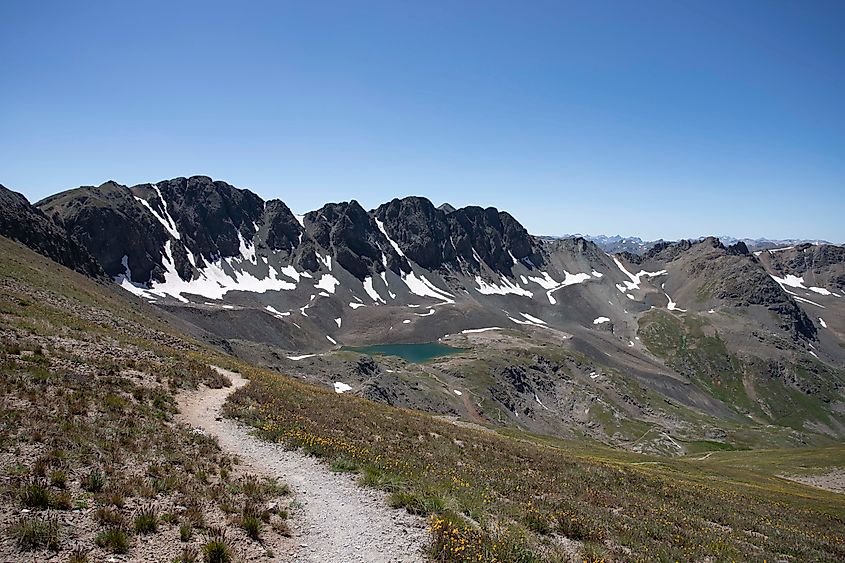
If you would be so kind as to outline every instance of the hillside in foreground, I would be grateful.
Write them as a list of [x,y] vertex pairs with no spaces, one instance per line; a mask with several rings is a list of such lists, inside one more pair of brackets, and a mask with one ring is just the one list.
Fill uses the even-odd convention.
[[[505,429],[500,432],[453,422],[331,391],[250,365],[177,333],[177,321],[105,283],[92,281],[3,238],[0,242],[3,386],[1,522],[3,558],[39,560],[56,550],[64,560],[74,551],[96,560],[126,543],[131,556],[162,548],[159,560],[182,556],[181,528],[192,530],[185,546],[198,551],[222,536],[232,549],[259,555],[275,544],[284,545],[285,485],[248,478],[218,445],[174,421],[175,397],[199,385],[227,385],[208,365],[219,365],[240,371],[251,383],[233,394],[226,412],[254,426],[260,437],[286,444],[325,461],[326,467],[357,474],[362,485],[387,490],[391,504],[430,519],[430,558],[443,561],[624,560],[793,560],[840,561],[845,555],[845,496],[779,477],[823,475],[845,463],[842,446],[792,452],[785,462],[778,453],[718,452],[680,459],[623,453],[585,442],[568,442]],[[249,537],[249,516],[265,521],[260,542]],[[275,502],[275,513],[259,511],[269,501]]]

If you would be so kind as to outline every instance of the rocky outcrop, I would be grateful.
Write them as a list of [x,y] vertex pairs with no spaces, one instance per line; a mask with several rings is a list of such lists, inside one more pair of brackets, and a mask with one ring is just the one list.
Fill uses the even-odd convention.
[[429,200],[419,197],[408,197],[401,199],[395,199],[375,210],[375,217],[382,222],[387,233],[410,259],[427,269],[448,269],[470,273],[481,272],[483,262],[496,273],[511,274],[515,259],[532,268],[541,266],[544,262],[540,244],[509,214],[490,207],[485,209],[477,206],[466,207],[449,212],[434,207]]
[[91,277],[98,278],[105,278],[102,267],[79,241],[68,233],[65,229],[51,221],[42,211],[30,204],[24,196],[0,185],[0,235],[16,241],[49,258],[69,268]]
[[771,278],[762,265],[748,250],[743,241],[726,248],[717,238],[709,237],[698,241],[681,241],[677,243],[655,245],[643,258],[659,263],[676,265],[685,276],[707,290],[715,298],[735,307],[763,306],[776,315],[783,330],[804,338],[815,339],[817,331],[813,323],[791,296],[776,282]]
[[252,245],[260,223],[268,222],[266,247],[273,249],[292,249],[301,229],[293,216],[284,204],[277,201],[266,207],[256,194],[204,176],[194,176],[129,187],[110,181],[98,186],[85,186],[46,198],[37,204],[42,211],[73,235],[95,256],[109,276],[125,275],[128,268],[131,281],[142,284],[152,281],[161,282],[170,260],[183,280],[191,280],[197,270],[220,258],[240,255],[243,245]]
[[263,244],[271,251],[282,251],[290,254],[300,245],[305,231],[286,204],[279,199],[267,201],[261,221],[266,227],[266,232]]
[[164,272],[162,250],[166,241],[170,238],[168,231],[143,204],[139,202],[130,189],[113,181],[109,181],[99,186],[86,186],[60,193],[45,199],[36,204],[44,213],[78,239],[96,258],[110,277],[125,274],[128,266],[131,271],[131,280],[138,283],[145,283],[151,280],[162,281]]
[[837,290],[845,292],[845,246],[826,244],[817,245],[811,244],[801,244],[790,248],[773,252],[764,252],[761,259],[769,263],[774,273],[780,276],[793,275],[804,278],[808,285]]
[[347,203],[331,203],[305,215],[305,223],[309,233],[318,245],[329,252],[341,266],[361,280],[385,271],[385,266],[397,274],[403,271],[410,271],[408,264],[393,248],[378,227],[375,220],[353,199]]
[[213,180],[205,176],[195,176],[188,178],[177,178],[160,182],[154,185],[144,184],[132,187],[132,194],[143,199],[166,220],[168,215],[175,223],[175,229],[180,233],[183,244],[196,257],[205,260],[240,255],[241,241],[252,241],[257,230],[257,224],[264,212],[264,201],[251,191],[236,188],[225,182]]
[[389,237],[399,246],[407,257],[426,269],[437,269],[449,264],[456,264],[456,250],[450,238],[450,231],[445,212],[434,207],[428,199],[420,197],[407,197],[402,199],[394,199],[376,209],[374,215],[382,224]]

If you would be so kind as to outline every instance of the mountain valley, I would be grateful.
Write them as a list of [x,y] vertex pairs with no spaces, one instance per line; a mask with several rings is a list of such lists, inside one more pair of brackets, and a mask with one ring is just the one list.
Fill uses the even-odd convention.
[[[470,439],[488,449],[505,448],[514,459],[532,459],[545,480],[556,470],[538,461],[547,447],[556,464],[573,455],[598,481],[612,480],[609,468],[656,464],[642,479],[669,479],[661,470],[704,484],[726,475],[744,489],[758,477],[778,484],[778,494],[801,495],[779,476],[818,477],[797,461],[775,470],[774,459],[756,465],[747,457],[758,452],[807,452],[820,458],[818,474],[840,470],[845,436],[845,247],[811,242],[758,250],[712,237],[694,241],[658,242],[636,252],[609,253],[587,238],[551,239],[532,235],[509,212],[473,206],[437,206],[423,197],[395,199],[368,211],[355,201],[328,204],[298,216],[281,200],[265,201],[252,192],[201,176],[129,186],[108,182],[56,194],[31,205],[20,195],[0,187],[0,234],[5,240],[4,357],[13,371],[21,368],[38,344],[55,355],[70,354],[52,335],[47,341],[37,317],[19,303],[37,303],[41,293],[65,295],[65,300],[81,299],[95,310],[105,298],[121,321],[108,327],[139,349],[162,346],[159,359],[138,361],[137,372],[151,373],[173,362],[194,375],[190,386],[217,379],[203,365],[238,369],[251,383],[233,393],[223,410],[229,416],[255,426],[259,435],[350,465],[390,493],[391,503],[412,513],[445,517],[478,541],[494,543],[480,499],[453,492],[447,480],[479,478],[484,471],[466,468],[430,482],[388,437],[393,422],[403,440],[449,435],[458,449],[420,445],[430,461],[462,459],[460,451]],[[569,556],[580,561],[578,548],[602,550],[622,561],[648,543],[643,529],[624,542],[595,507],[606,501],[585,500],[571,490],[564,504],[613,535],[570,531],[562,523],[561,504],[542,504],[542,516],[514,511],[508,499],[495,517],[523,523],[535,538],[528,543],[548,560],[561,556],[540,522],[554,522],[560,535],[578,542]],[[826,531],[819,561],[845,554],[841,534]],[[841,492],[817,492],[833,507],[818,522],[843,522]],[[413,361],[369,347],[432,345]],[[54,304],[49,334],[81,322]],[[694,548],[662,551],[657,559],[701,555],[707,552],[697,535]],[[378,480],[398,472],[409,489],[394,488]],[[447,498],[464,507],[414,504]],[[191,368],[178,364],[180,352],[187,345]],[[748,556],[733,537],[732,556]],[[786,546],[762,547],[769,554],[785,554]],[[55,262],[33,262],[29,249]],[[509,499],[512,490],[496,489],[496,495]],[[176,379],[169,389],[186,391]],[[124,373],[120,365],[109,366],[114,373]]]

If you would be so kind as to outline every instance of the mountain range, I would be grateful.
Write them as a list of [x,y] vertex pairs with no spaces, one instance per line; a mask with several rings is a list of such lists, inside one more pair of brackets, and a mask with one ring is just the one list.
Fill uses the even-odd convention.
[[[603,250],[610,253],[628,252],[640,255],[659,243],[667,242],[662,239],[654,240],[644,240],[638,237],[624,237],[620,235],[593,235],[571,234],[573,235],[550,236],[542,237],[550,240],[566,238],[584,238],[595,243]],[[727,236],[718,236],[719,240],[725,244],[730,245],[739,242],[743,242],[749,250],[754,251],[783,248],[802,244],[825,245],[830,245],[830,241],[818,240],[798,239],[738,238]]]
[[[351,199],[296,216],[281,199],[265,201],[254,193],[201,175],[127,187],[114,181],[64,191],[31,205],[20,194],[1,189],[0,233],[103,283],[113,283],[181,320],[197,336],[230,353],[260,365],[329,386],[392,405],[426,410],[442,416],[561,437],[584,438],[631,450],[676,455],[687,453],[690,444],[706,441],[733,448],[832,444],[845,437],[845,248],[825,243],[792,243],[769,249],[741,240],[641,241],[635,238],[533,237],[511,214],[494,208],[437,206],[423,197],[396,198],[368,211]],[[410,363],[391,356],[369,356],[350,349],[379,344],[425,343],[438,341],[461,350],[428,363]]]

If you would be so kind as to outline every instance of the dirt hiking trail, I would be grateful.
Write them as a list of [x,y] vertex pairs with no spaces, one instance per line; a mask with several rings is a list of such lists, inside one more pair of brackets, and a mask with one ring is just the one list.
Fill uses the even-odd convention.
[[222,417],[221,408],[228,395],[249,382],[239,374],[215,367],[232,381],[232,387],[219,389],[202,388],[196,392],[183,394],[179,399],[180,420],[217,438],[223,451],[238,456],[245,470],[261,475],[275,477],[290,487],[300,508],[292,512],[290,523],[293,535],[290,547],[284,552],[275,554],[277,560],[310,563],[324,562],[355,563],[407,563],[424,561],[423,553],[427,540],[426,522],[403,511],[389,508],[385,493],[357,486],[354,476],[333,472],[324,464],[298,451],[288,451],[278,445],[250,436],[250,427]]

